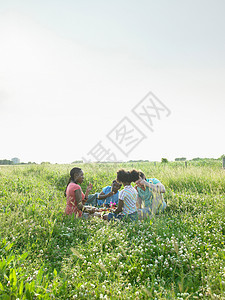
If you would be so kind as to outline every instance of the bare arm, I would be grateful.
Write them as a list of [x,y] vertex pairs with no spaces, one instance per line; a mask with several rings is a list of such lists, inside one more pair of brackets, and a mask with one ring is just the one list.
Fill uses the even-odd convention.
[[85,193],[85,197],[83,201],[82,202],[84,205],[86,201],[87,201],[88,197],[88,196],[93,187],[93,186],[89,181],[89,184],[87,188]]
[[136,204],[136,208],[139,209],[141,208],[142,203],[142,199],[138,196]]
[[99,194],[98,199],[101,200],[106,199],[108,197],[112,196],[114,193],[112,191],[107,194],[105,194],[102,192]]
[[[154,192],[161,193],[165,193],[165,188],[163,184],[162,183],[158,183],[154,185],[155,184],[152,184],[150,185],[154,187],[155,187],[156,191]],[[154,189],[152,187],[150,188]]]
[[165,188],[163,184],[161,183],[154,184],[150,183],[145,180],[141,179],[140,179],[135,183],[139,186],[140,184],[140,187],[144,185],[150,187],[154,193],[165,193]]
[[113,212],[117,214],[121,212],[122,212],[124,204],[124,202],[120,199],[119,198],[118,206],[116,210]]
[[75,189],[75,197],[77,204],[78,209],[82,211],[83,210],[83,206],[82,199],[81,189],[77,189],[76,191]]
[[79,189],[75,191],[75,195],[78,209],[82,211],[85,211],[89,213],[93,213],[95,210],[95,208],[91,208],[91,209],[84,206],[82,202],[82,197],[81,190]]

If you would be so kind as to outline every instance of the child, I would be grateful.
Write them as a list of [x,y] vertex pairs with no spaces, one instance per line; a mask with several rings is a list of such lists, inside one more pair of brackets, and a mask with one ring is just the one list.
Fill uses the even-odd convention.
[[143,218],[149,215],[159,213],[160,211],[164,211],[166,207],[166,203],[163,199],[163,197],[162,193],[165,193],[165,188],[159,180],[155,178],[146,179],[146,178],[143,172],[140,172],[140,178],[136,183],[135,189],[136,188],[138,192],[138,205],[139,211],[138,209],[139,215]]
[[101,193],[99,193],[93,194],[88,196],[88,199],[86,203],[88,205],[100,206],[104,206],[109,207],[111,202],[117,204],[118,204],[119,196],[119,189],[120,189],[122,185],[115,180],[114,179],[111,186],[107,186],[102,189]]
[[119,199],[118,206],[114,213],[110,213],[107,215],[102,216],[105,220],[118,219],[129,218],[135,221],[138,217],[136,205],[138,194],[136,190],[131,186],[131,182],[136,182],[139,178],[139,172],[135,170],[130,171],[126,171],[122,169],[117,172],[117,180],[118,182],[123,184],[124,188],[120,193],[119,195]]
[[67,199],[67,202],[65,212],[68,216],[74,214],[76,218],[77,217],[82,217],[82,212],[94,213],[95,209],[86,207],[84,205],[87,199],[88,195],[91,190],[93,186],[93,185],[89,183],[88,187],[87,187],[85,195],[84,194],[79,184],[81,184],[82,183],[84,179],[84,175],[82,169],[75,167],[70,172],[70,177],[65,191],[65,195]]

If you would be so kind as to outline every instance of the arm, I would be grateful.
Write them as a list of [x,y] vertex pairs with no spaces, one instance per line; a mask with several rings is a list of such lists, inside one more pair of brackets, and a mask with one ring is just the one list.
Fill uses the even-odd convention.
[[116,210],[113,212],[116,214],[120,213],[121,212],[122,212],[124,204],[124,202],[120,199],[119,198],[118,206]]
[[140,209],[142,204],[142,200],[138,195],[138,198],[136,204],[136,208],[139,209]]
[[96,208],[88,208],[84,206],[82,202],[82,198],[81,189],[77,189],[79,190],[75,190],[75,195],[78,209],[82,211],[84,211],[90,213],[94,213],[95,209]]
[[88,196],[93,187],[93,186],[89,181],[89,184],[87,188],[85,193],[85,197],[83,201],[82,202],[84,205],[86,201],[87,201],[88,197]]
[[161,183],[153,184],[146,181],[146,180],[141,179],[137,181],[136,184],[139,185],[140,185],[140,187],[144,185],[150,187],[154,193],[165,193],[165,188],[163,184]]
[[78,209],[82,211],[84,206],[83,207],[82,198],[81,189],[77,189],[76,191],[75,189],[75,197]]
[[110,197],[111,196],[115,193],[111,191],[112,192],[107,193],[109,194],[104,194],[104,192],[101,192],[98,197],[99,200],[102,200],[108,198],[106,197]]
[[163,184],[161,183],[156,183],[158,184],[153,185],[155,184],[151,184],[151,187],[153,191],[154,191],[152,187],[152,185],[155,189],[155,192],[160,193],[165,193],[165,188]]

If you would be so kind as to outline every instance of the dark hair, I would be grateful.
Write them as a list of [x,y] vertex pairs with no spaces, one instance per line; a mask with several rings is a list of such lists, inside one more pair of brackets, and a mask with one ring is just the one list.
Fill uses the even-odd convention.
[[146,178],[145,174],[141,171],[140,170],[139,174],[142,179]]
[[115,184],[120,185],[120,184],[117,180],[113,180],[112,184]]
[[124,171],[126,170],[122,169],[117,172],[117,179],[119,182],[128,183],[134,182],[138,180],[139,178],[139,172],[136,170],[128,171]]
[[75,167],[72,169],[71,169],[70,173],[70,177],[67,184],[64,194],[66,197],[66,191],[68,186],[70,182],[75,182],[74,180],[74,176],[79,174],[82,170],[81,168]]
[[121,187],[123,185],[116,180],[113,180],[112,185],[116,184],[117,185],[118,185],[120,189]]

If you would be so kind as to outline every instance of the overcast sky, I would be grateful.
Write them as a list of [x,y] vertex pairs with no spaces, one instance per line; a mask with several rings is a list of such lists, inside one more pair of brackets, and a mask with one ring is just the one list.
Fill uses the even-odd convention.
[[70,163],[75,160],[118,160],[147,159],[151,161],[160,161],[163,156],[173,161],[176,157],[185,157],[189,159],[196,157],[219,157],[225,153],[224,131],[225,127],[225,20],[224,16],[225,0],[160,0],[156,1],[148,0],[83,1],[79,0],[55,1],[8,0],[0,3],[0,122],[1,134],[0,159],[10,159],[17,156],[23,162],[35,162]]

